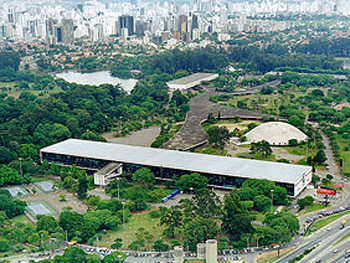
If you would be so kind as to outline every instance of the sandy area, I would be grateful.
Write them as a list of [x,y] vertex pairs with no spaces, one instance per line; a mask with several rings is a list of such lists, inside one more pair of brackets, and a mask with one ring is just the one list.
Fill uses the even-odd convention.
[[235,130],[237,128],[239,130],[246,130],[249,123],[255,123],[259,124],[261,122],[253,121],[246,120],[239,123],[235,123],[221,124],[216,124],[215,126],[221,127],[225,127],[231,132]]
[[134,132],[127,136],[123,137],[114,137],[112,132],[107,133],[103,134],[103,136],[108,142],[112,143],[130,145],[139,146],[150,147],[150,146],[157,136],[159,135],[160,131],[160,127],[150,127],[148,128],[139,130]]
[[344,104],[339,104],[333,107],[335,108],[333,109],[340,110],[344,107],[349,108],[350,108],[350,104],[348,103],[342,103]]
[[302,159],[306,157],[307,156],[299,155],[293,155],[291,154],[286,150],[282,148],[276,147],[272,147],[273,153],[274,154],[276,159],[286,159],[290,161],[292,163],[296,163]]
[[[72,207],[73,211],[75,211],[79,213],[85,213],[87,210],[87,206],[75,196],[71,193],[65,190],[60,190],[53,192],[49,193],[45,193],[43,192],[37,187],[32,184],[28,185],[22,185],[27,191],[31,193],[31,195],[29,196],[24,196],[18,199],[28,202],[40,201],[44,201],[48,203],[56,212],[60,213],[62,212],[64,207]],[[66,195],[65,199],[67,200],[66,202],[62,202],[58,201],[60,200],[59,194],[64,194]],[[34,195],[32,189],[35,188],[36,192]],[[58,217],[58,214],[57,216],[54,217]]]
[[[290,161],[292,163],[296,163],[302,159],[306,157],[302,155],[293,155],[289,153],[288,152],[288,151],[282,148],[278,147],[272,147],[273,153],[275,157],[275,159],[286,159]],[[241,154],[249,153],[250,151],[250,147],[240,147],[232,144],[228,146],[226,146],[227,153],[232,157],[236,157]]]

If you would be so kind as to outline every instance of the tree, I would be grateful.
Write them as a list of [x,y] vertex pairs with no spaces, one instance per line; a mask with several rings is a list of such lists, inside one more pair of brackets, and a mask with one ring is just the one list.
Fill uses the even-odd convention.
[[311,196],[307,196],[303,198],[298,200],[297,202],[300,208],[300,210],[304,209],[305,207],[310,206],[314,203],[314,198]]
[[313,160],[314,164],[317,164],[322,165],[327,159],[327,158],[324,151],[322,150],[318,150],[318,151],[314,157]]
[[328,174],[327,173],[326,178],[331,181],[333,178],[334,177],[330,174]]
[[126,261],[127,257],[127,255],[125,253],[121,252],[114,252],[104,257],[103,262],[106,263],[122,263]]
[[169,245],[165,244],[162,240],[157,240],[156,242],[155,240],[153,247],[155,251],[160,252],[164,252],[169,251]]
[[19,173],[14,169],[13,169],[8,166],[4,165],[0,165],[0,186],[8,185],[13,184],[17,184],[21,182],[21,177]]
[[298,144],[298,140],[294,139],[290,139],[288,142],[289,145],[293,147],[294,147],[298,146],[299,142]]
[[28,204],[24,201],[18,200],[13,200],[11,195],[8,190],[2,189],[0,189],[0,211],[6,212],[5,213],[8,218],[12,218],[18,215],[23,214],[27,205]]
[[219,198],[217,194],[214,192],[207,189],[200,189],[202,190],[198,190],[192,200],[193,209],[195,214],[203,217],[204,218],[218,218],[221,214],[221,203]]
[[87,181],[85,173],[82,173],[78,179],[78,183],[77,192],[79,198],[82,199],[86,199],[87,195],[88,185],[88,181]]
[[209,140],[208,138],[209,143],[213,144],[218,147],[220,146],[224,146],[227,141],[228,141],[230,137],[229,130],[225,127],[221,127],[215,126],[208,129],[207,134],[208,132]]
[[262,211],[267,212],[271,205],[271,199],[263,195],[259,195],[254,197],[254,203],[255,209],[259,211]]
[[155,177],[151,170],[147,168],[141,168],[133,174],[132,179],[132,180],[140,185],[140,186],[148,189],[154,185],[155,181]]
[[4,252],[9,250],[10,248],[10,242],[8,240],[4,239],[0,239],[0,252]]
[[116,240],[115,238],[113,245],[112,243],[111,248],[119,250],[117,249],[121,248],[123,243],[122,244],[123,240],[121,238],[117,238]]
[[160,224],[161,226],[165,226],[165,230],[164,233],[168,234],[171,238],[175,238],[175,233],[178,228],[182,226],[182,213],[178,206],[173,206],[164,211],[160,219]]
[[176,185],[180,190],[185,191],[191,190],[191,189],[196,192],[198,190],[206,188],[209,181],[206,177],[197,173],[191,173],[193,174],[189,174],[181,176],[179,180],[176,183]]
[[38,232],[43,230],[46,231],[51,234],[52,233],[54,233],[59,225],[56,219],[51,216],[41,215],[42,216],[38,216],[38,220],[36,224],[36,229]]
[[275,228],[278,226],[282,227],[288,230],[290,238],[298,234],[300,228],[299,221],[297,217],[291,213],[287,212],[280,212],[282,213],[273,214],[271,213],[267,214],[263,223],[270,227]]
[[129,244],[128,248],[131,250],[135,251],[139,250],[139,248],[144,246],[144,243],[142,241],[136,240],[138,241],[133,241],[133,242]]
[[70,192],[75,192],[77,187],[77,184],[75,180],[72,176],[68,176],[64,179],[63,184],[64,188],[68,190]]
[[231,191],[230,194],[226,195],[224,199],[223,216],[222,222],[223,222],[222,228],[226,233],[230,235],[232,239],[236,240],[240,239],[242,234],[247,233],[253,233],[253,228],[251,223],[252,219],[247,212],[246,208],[244,206],[241,202],[239,196],[236,191]]
[[324,178],[321,180],[323,186],[324,185],[328,185],[330,182],[330,180],[326,178]]
[[271,149],[270,145],[267,141],[263,140],[261,141],[256,143],[252,143],[250,148],[251,154],[260,154],[265,157],[267,157],[273,153],[272,149]]
[[312,182],[314,185],[315,187],[317,183],[321,180],[319,176],[315,174],[313,174],[312,177]]
[[87,254],[80,248],[73,246],[74,247],[69,247],[65,249],[64,254],[60,257],[61,256],[56,256],[54,261],[58,260],[58,262],[75,263],[85,263]]
[[230,248],[229,246],[230,242],[229,238],[225,236],[221,236],[220,238],[219,236],[218,243],[218,250],[225,250]]
[[196,216],[193,220],[188,220],[184,225],[184,231],[183,229],[185,239],[185,243],[188,248],[192,251],[195,251],[197,243],[202,243],[206,241],[208,239],[213,239],[219,232],[219,228],[215,220],[210,218],[204,218],[200,216]]
[[302,127],[304,124],[303,120],[301,119],[296,115],[293,115],[288,118],[288,123],[296,127]]
[[83,224],[84,220],[83,215],[80,214],[76,212],[66,211],[62,211],[59,217],[59,224],[63,229],[67,231],[68,235],[68,239],[71,239],[77,235],[77,232],[81,231]]

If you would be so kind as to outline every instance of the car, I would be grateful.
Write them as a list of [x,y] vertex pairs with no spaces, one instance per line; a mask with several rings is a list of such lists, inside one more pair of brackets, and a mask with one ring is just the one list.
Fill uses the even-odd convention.
[[333,253],[338,253],[339,251],[337,248],[333,250]]
[[319,259],[314,263],[321,263],[322,261],[323,260]]
[[327,231],[331,231],[331,228],[329,227],[328,226]]
[[345,256],[345,258],[350,258],[350,253],[346,253]]

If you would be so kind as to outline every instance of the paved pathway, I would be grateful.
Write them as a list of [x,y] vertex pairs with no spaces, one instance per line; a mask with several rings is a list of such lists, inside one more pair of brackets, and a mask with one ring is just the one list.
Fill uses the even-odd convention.
[[[176,135],[163,145],[163,148],[179,150],[187,150],[203,144],[207,142],[207,133],[202,129],[201,124],[206,121],[208,116],[210,113],[217,117],[220,112],[221,119],[231,119],[237,117],[244,119],[254,119],[259,120],[268,115],[262,113],[218,104],[210,101],[210,97],[221,94],[238,95],[245,95],[257,93],[264,87],[270,86],[275,87],[280,83],[280,79],[275,81],[270,82],[242,91],[238,91],[231,93],[218,92],[212,89],[209,89],[205,92],[191,99],[189,103],[190,110],[187,114],[185,123]],[[273,116],[275,119],[284,120],[284,118]]]

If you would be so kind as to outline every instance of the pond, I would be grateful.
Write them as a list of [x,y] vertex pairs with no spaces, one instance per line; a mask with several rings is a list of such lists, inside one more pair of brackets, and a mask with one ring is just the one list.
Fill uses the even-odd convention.
[[65,72],[59,73],[55,75],[56,77],[61,78],[71,83],[75,83],[83,85],[93,85],[110,84],[114,85],[121,84],[122,88],[127,92],[130,93],[130,92],[135,86],[138,80],[134,79],[121,79],[110,75],[109,71],[103,71],[88,73],[83,73],[72,71],[69,71]]

